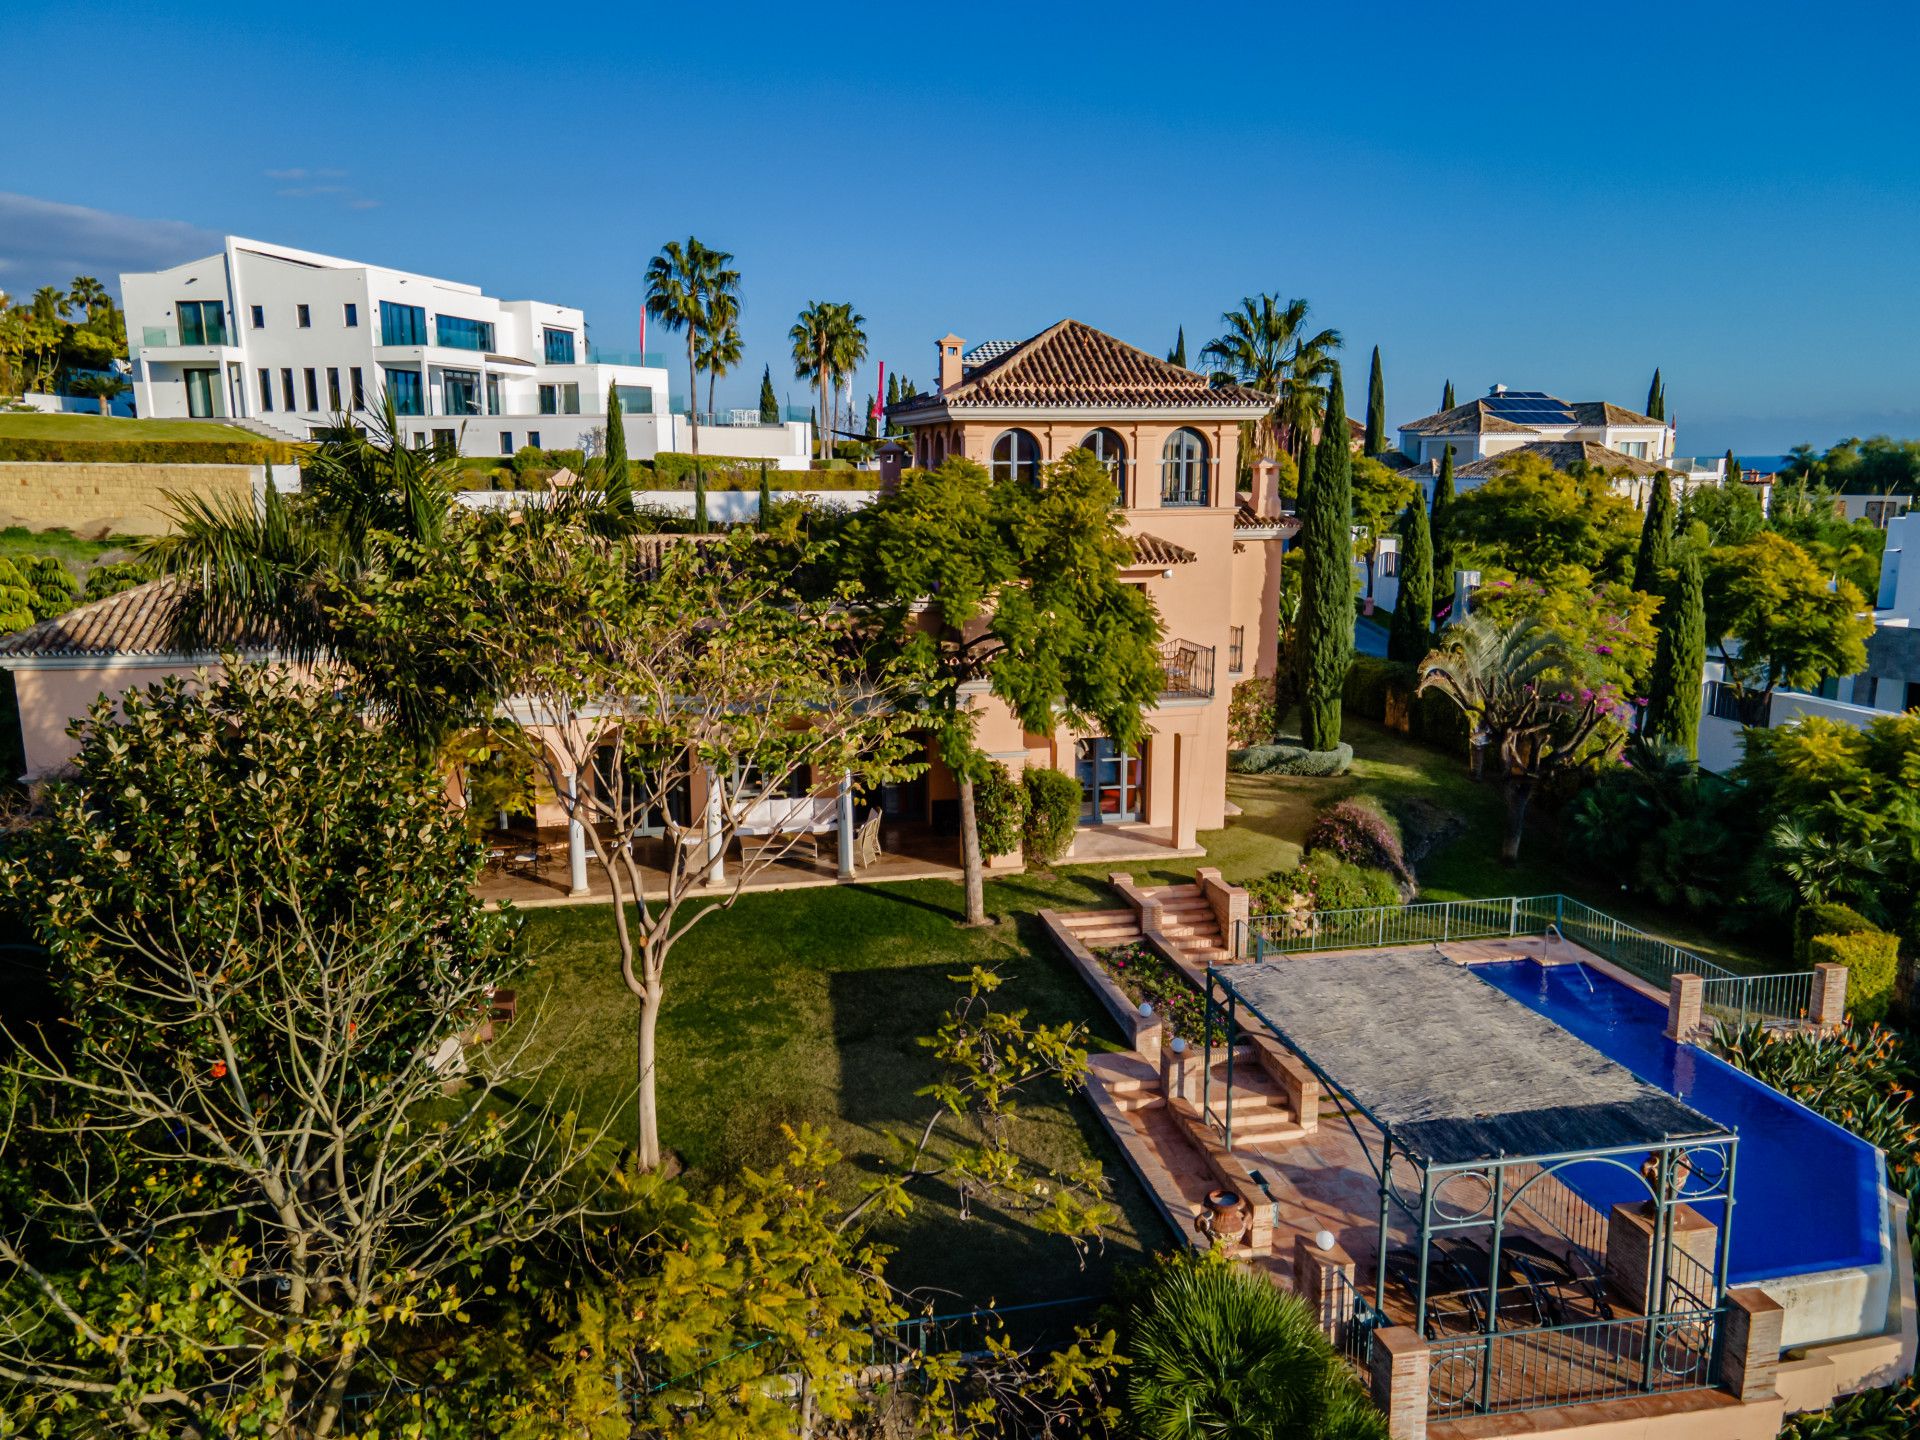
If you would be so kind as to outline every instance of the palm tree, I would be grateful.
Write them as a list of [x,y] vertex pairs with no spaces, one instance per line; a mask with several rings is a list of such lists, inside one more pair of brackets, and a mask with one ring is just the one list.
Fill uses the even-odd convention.
[[1201,350],[1201,358],[1247,385],[1276,397],[1276,407],[1261,423],[1259,438],[1262,454],[1276,454],[1281,447],[1297,450],[1297,437],[1310,434],[1323,413],[1325,389],[1334,362],[1332,353],[1344,343],[1339,332],[1328,327],[1308,336],[1305,331],[1310,305],[1298,297],[1282,303],[1277,295],[1264,293],[1244,298],[1239,308],[1221,315],[1225,333],[1210,342]]
[[115,373],[102,371],[77,375],[68,380],[67,390],[74,395],[96,399],[100,416],[110,415],[110,401],[132,388],[122,376]]
[[1133,1432],[1155,1440],[1386,1440],[1386,1425],[1337,1356],[1305,1303],[1261,1274],[1208,1255],[1165,1262],[1128,1316],[1126,1408]]
[[111,297],[99,280],[93,277],[84,275],[75,277],[70,286],[67,299],[71,305],[84,311],[88,320],[92,320],[101,307],[110,303]]
[[830,415],[827,394],[833,377],[834,313],[838,308],[830,302],[813,301],[801,312],[789,333],[796,378],[809,379],[815,383],[820,397],[816,420],[819,457],[823,463],[828,456],[826,428],[819,426],[820,417]]
[[68,306],[68,297],[57,286],[42,286],[36,291],[30,306],[35,318],[46,323],[56,323],[63,320]]
[[1561,772],[1596,763],[1612,746],[1591,744],[1604,721],[1615,717],[1619,703],[1600,685],[1585,678],[1592,659],[1530,615],[1503,627],[1477,614],[1445,630],[1439,647],[1420,664],[1417,694],[1432,689],[1452,700],[1473,728],[1472,743],[1498,765],[1508,818],[1500,856],[1510,864],[1518,861],[1528,807],[1540,784]]
[[853,310],[851,303],[833,305],[833,319],[831,333],[830,362],[837,383],[848,390],[847,403],[850,412],[852,407],[851,382],[855,370],[867,356],[867,339],[864,329],[864,317]]
[[697,358],[699,366],[706,371],[709,383],[709,413],[714,413],[714,395],[716,382],[739,365],[743,357],[743,343],[738,324],[739,308],[737,298],[731,295],[717,295],[712,305],[703,329]]
[[734,302],[736,316],[739,273],[732,265],[733,255],[710,248],[690,235],[686,242],[669,241],[647,266],[645,311],[672,332],[686,331],[692,454],[698,462],[699,434],[697,406],[700,344],[728,299]]

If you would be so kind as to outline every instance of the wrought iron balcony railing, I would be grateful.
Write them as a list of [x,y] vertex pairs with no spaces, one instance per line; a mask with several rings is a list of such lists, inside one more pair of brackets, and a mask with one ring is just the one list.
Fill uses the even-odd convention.
[[1162,644],[1160,654],[1165,677],[1160,694],[1170,697],[1209,698],[1214,694],[1215,649],[1184,640],[1170,640]]

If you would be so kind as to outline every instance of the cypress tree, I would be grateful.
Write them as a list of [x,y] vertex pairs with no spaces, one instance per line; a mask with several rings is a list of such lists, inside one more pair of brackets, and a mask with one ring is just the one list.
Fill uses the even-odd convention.
[[763,425],[777,424],[780,419],[778,400],[770,380],[770,366],[763,366],[763,378],[759,399],[759,417]]
[[610,381],[607,399],[606,447],[602,467],[602,490],[605,503],[610,507],[632,511],[633,505],[630,465],[624,427],[623,408],[615,385]]
[[1689,553],[1680,560],[1677,579],[1662,608],[1643,728],[1650,739],[1680,749],[1689,759],[1696,759],[1706,645],[1702,566],[1697,555]]
[[694,533],[705,534],[709,532],[706,483],[703,468],[696,467],[694,474]]
[[1183,323],[1179,328],[1175,345],[1166,358],[1169,362],[1182,368],[1187,366],[1186,350],[1184,338],[1184,328]]
[[1444,384],[1441,406],[1442,412],[1456,407],[1454,384],[1449,378]]
[[766,529],[772,506],[772,497],[767,463],[763,461],[760,468],[760,476],[758,506],[758,521],[762,530]]
[[1432,600],[1436,622],[1440,617],[1440,612],[1451,604],[1455,588],[1455,548],[1451,530],[1451,510],[1455,501],[1454,448],[1449,444],[1445,450],[1433,494],[1430,524],[1430,540],[1433,556]]
[[1384,383],[1379,346],[1373,347],[1365,427],[1364,453],[1370,457],[1377,457],[1386,450]]
[[1736,484],[1743,483],[1743,469],[1729,447],[1725,456],[1725,474],[1724,479],[1726,484]]
[[1665,420],[1665,394],[1661,371],[1657,366],[1650,385],[1645,413],[1648,417],[1658,420]]
[[1301,714],[1304,743],[1312,750],[1328,751],[1340,744],[1343,688],[1351,660],[1355,626],[1350,447],[1342,442],[1348,430],[1341,372],[1336,364],[1331,375],[1321,443],[1315,447],[1315,470],[1304,508],[1301,625],[1303,632],[1303,688]]
[[1634,569],[1633,588],[1647,594],[1660,594],[1664,571],[1670,562],[1673,539],[1674,515],[1668,476],[1664,471],[1656,475],[1643,523]]
[[1427,513],[1421,497],[1417,494],[1404,511],[1398,527],[1402,540],[1399,590],[1389,632],[1388,651],[1390,658],[1416,664],[1427,654],[1433,605],[1433,553]]

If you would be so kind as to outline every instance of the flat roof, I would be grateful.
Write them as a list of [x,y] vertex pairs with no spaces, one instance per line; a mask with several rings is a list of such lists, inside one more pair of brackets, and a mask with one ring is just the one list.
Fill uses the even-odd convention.
[[1278,959],[1213,971],[1220,983],[1256,1013],[1241,1023],[1263,1020],[1388,1130],[1396,1145],[1433,1164],[1637,1148],[1683,1139],[1732,1138],[1732,1131],[1650,1084],[1529,1007],[1476,978],[1468,968],[1433,950],[1404,948]]

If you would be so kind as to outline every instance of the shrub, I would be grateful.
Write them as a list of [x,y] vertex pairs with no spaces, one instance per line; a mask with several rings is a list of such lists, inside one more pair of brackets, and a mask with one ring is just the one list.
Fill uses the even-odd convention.
[[1077,778],[1051,768],[1029,768],[1024,775],[1026,811],[1023,836],[1026,857],[1030,863],[1049,865],[1058,860],[1073,842],[1084,794]]
[[1203,1036],[1204,1006],[1202,996],[1179,970],[1167,962],[1160,954],[1143,941],[1099,952],[1097,959],[1132,1002],[1148,1001],[1166,1021],[1171,1034],[1197,1043]]
[[1359,865],[1324,850],[1308,854],[1300,864],[1288,870],[1273,872],[1247,885],[1254,914],[1280,913],[1291,908],[1293,895],[1305,895],[1310,912],[1395,906],[1401,902],[1401,893],[1394,876],[1387,871]]
[[1803,968],[1814,964],[1809,943],[1818,935],[1851,935],[1872,932],[1878,928],[1858,912],[1845,905],[1833,902],[1806,905],[1794,916],[1794,957]]
[[249,438],[242,431],[235,440],[89,439],[54,439],[0,436],[0,461],[71,463],[224,464],[254,465],[297,462],[309,447]]
[[1238,773],[1325,777],[1343,774],[1349,769],[1353,756],[1352,746],[1343,742],[1331,751],[1314,751],[1298,745],[1284,744],[1257,745],[1229,752],[1228,768]]
[[1898,937],[1875,929],[1854,933],[1813,935],[1807,945],[1809,964],[1831,963],[1847,966],[1847,1011],[1856,1020],[1871,1022],[1885,1018],[1892,1002],[1898,970]]
[[1277,731],[1279,721],[1275,677],[1251,676],[1235,684],[1231,694],[1229,716],[1229,744],[1235,747],[1253,747],[1268,743]]
[[134,561],[122,561],[95,566],[87,575],[83,600],[89,602],[100,600],[146,582],[155,577],[145,564]]
[[1307,853],[1327,852],[1361,866],[1386,871],[1402,886],[1411,886],[1414,878],[1396,823],[1364,801],[1344,800],[1322,809],[1303,841]]
[[1019,845],[1026,816],[1026,790],[1014,781],[1005,767],[996,763],[990,766],[987,776],[974,785],[974,808],[982,857],[992,857],[1013,853]]

